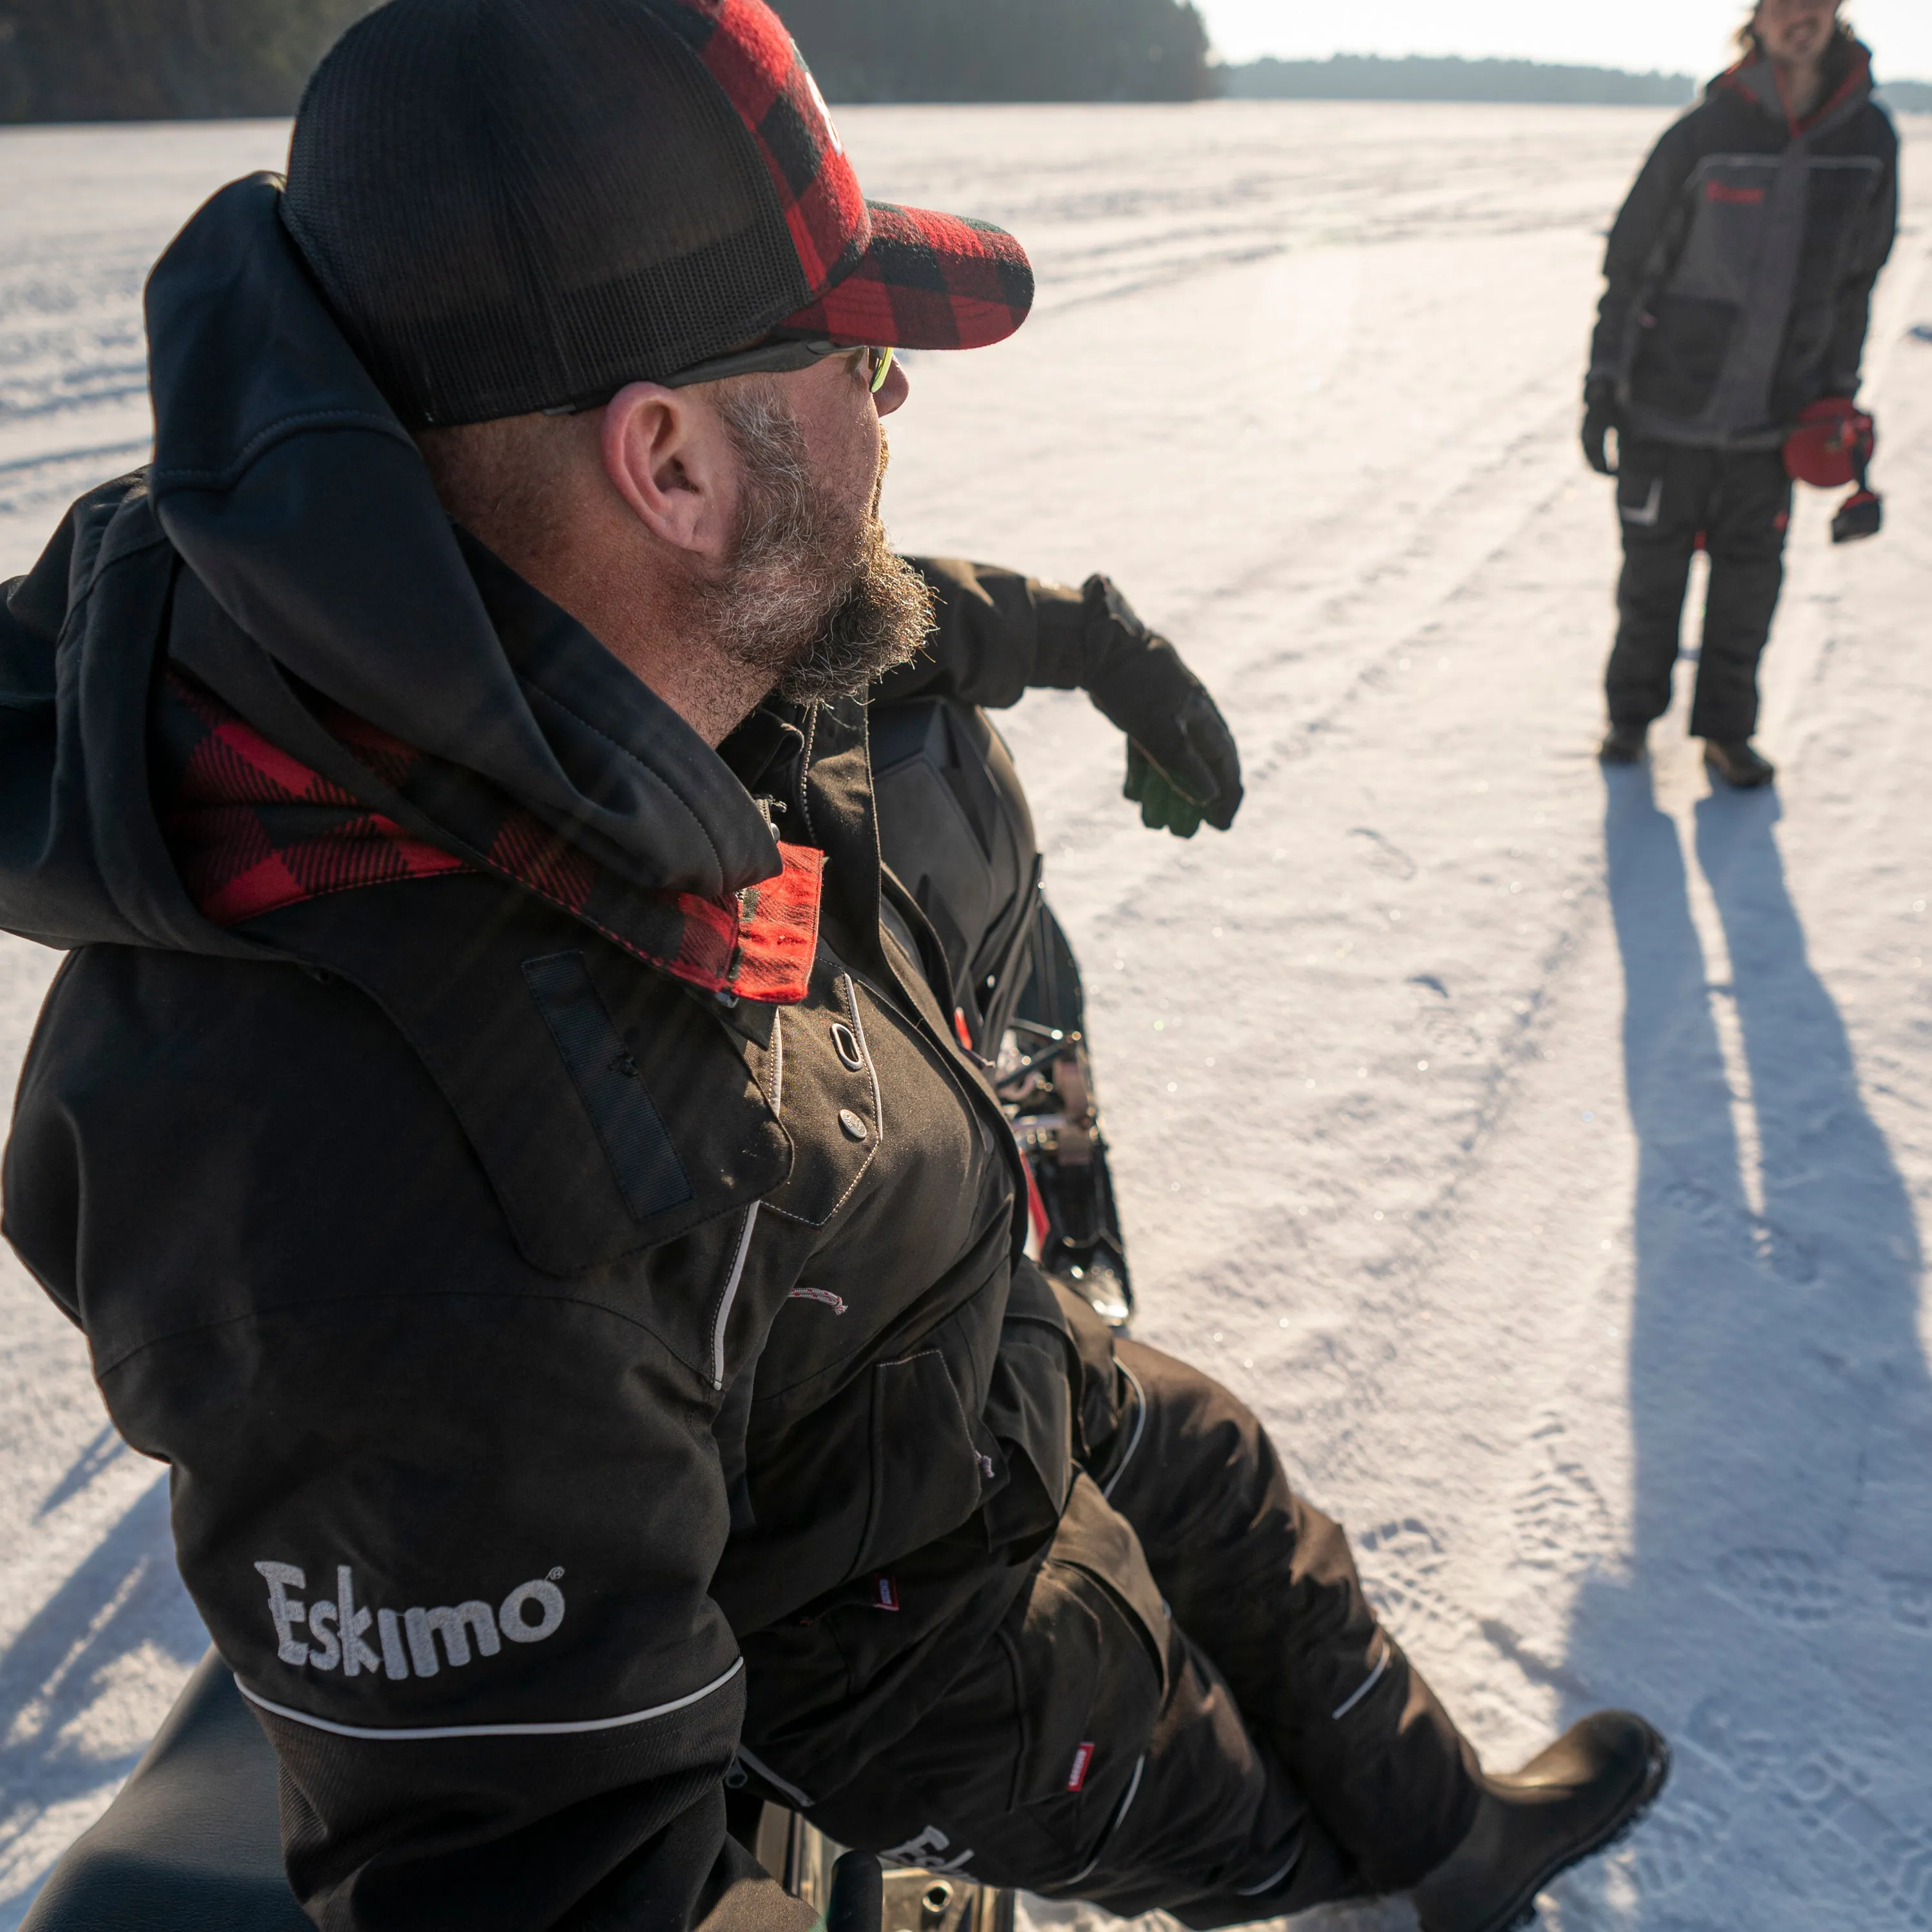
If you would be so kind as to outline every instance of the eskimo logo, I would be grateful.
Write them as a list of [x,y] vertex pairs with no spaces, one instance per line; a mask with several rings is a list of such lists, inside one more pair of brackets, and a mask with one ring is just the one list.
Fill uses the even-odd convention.
[[[446,1660],[452,1668],[468,1666],[474,1656],[494,1657],[505,1640],[518,1644],[538,1643],[556,1634],[565,1617],[562,1568],[515,1587],[494,1610],[480,1599],[432,1608],[371,1609],[358,1605],[351,1566],[337,1566],[335,1599],[303,1602],[290,1594],[308,1588],[304,1570],[290,1564],[262,1560],[254,1566],[268,1585],[268,1610],[274,1628],[278,1658],[286,1664],[329,1672],[340,1668],[346,1678],[380,1671],[392,1679],[435,1676]],[[367,1641],[373,1623],[377,1648]],[[297,1628],[304,1627],[311,1642]]]
[[929,1825],[906,1843],[879,1852],[881,1861],[897,1867],[910,1867],[957,1876],[963,1872],[974,1855],[970,1849],[958,1852],[948,1859],[944,1855],[952,1849],[952,1841],[943,1828]]

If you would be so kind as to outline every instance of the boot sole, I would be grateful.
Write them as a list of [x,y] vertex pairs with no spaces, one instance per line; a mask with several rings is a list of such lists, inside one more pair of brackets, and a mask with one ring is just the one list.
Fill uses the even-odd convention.
[[1774,770],[1760,777],[1732,778],[1717,760],[1707,757],[1704,761],[1708,773],[1730,788],[1743,790],[1762,788],[1774,783],[1776,774]]
[[1516,1932],[1534,1924],[1538,1918],[1537,1896],[1560,1875],[1578,1864],[1618,1845],[1641,1823],[1655,1804],[1667,1781],[1671,1767],[1671,1755],[1668,1742],[1654,1732],[1655,1746],[1646,1776],[1629,1810],[1611,1822],[1598,1836],[1552,1863],[1493,1918],[1474,1932]]

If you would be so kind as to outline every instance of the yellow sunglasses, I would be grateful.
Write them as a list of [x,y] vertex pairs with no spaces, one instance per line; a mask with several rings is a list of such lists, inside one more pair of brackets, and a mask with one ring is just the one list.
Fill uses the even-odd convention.
[[876,395],[884,387],[896,362],[895,347],[836,344],[827,339],[769,341],[700,362],[674,374],[656,379],[668,387],[679,387],[752,373],[780,373],[804,369],[830,357],[844,356],[866,358],[865,376],[869,392]]

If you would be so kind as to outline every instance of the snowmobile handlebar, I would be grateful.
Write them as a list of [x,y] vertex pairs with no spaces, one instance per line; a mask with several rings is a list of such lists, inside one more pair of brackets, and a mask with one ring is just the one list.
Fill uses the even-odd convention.
[[833,1868],[830,1895],[824,1916],[825,1932],[881,1932],[884,1906],[884,1880],[881,1865],[877,1856],[863,1851],[848,1851],[838,1858]]

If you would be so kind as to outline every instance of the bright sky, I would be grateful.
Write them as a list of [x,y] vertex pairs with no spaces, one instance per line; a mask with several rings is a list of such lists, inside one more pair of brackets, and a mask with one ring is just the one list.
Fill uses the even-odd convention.
[[[1232,61],[1270,53],[1288,58],[1322,58],[1336,52],[1495,56],[1646,70],[1688,71],[1704,78],[1726,64],[1726,37],[1744,12],[1742,0],[1196,0],[1220,52]],[[1858,0],[1846,10],[1873,50],[1879,77],[1932,79],[1932,0]]]

